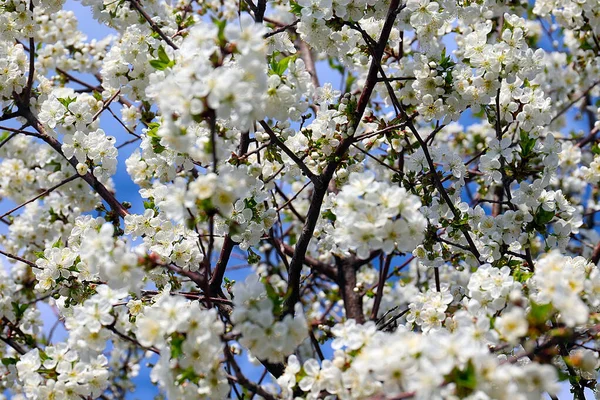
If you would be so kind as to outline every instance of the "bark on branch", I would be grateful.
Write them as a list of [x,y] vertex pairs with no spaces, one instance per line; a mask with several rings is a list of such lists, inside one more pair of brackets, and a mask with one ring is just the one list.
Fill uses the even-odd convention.
[[[328,185],[345,154],[355,138],[350,137],[343,140],[336,150],[333,159],[337,161],[330,162],[321,176],[319,176],[316,182],[306,220],[290,263],[288,283],[289,295],[285,303],[285,309],[287,313],[293,313],[294,305],[299,301],[300,287],[300,276],[306,252],[320,214],[321,207]],[[364,89],[359,99],[353,125],[354,131],[358,127],[377,82],[378,66],[386,46],[396,17],[399,4],[399,0],[392,0],[376,47],[366,80]]]

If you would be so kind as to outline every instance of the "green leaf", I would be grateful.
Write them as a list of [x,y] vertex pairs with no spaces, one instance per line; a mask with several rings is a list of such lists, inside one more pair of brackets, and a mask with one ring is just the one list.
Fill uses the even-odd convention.
[[218,34],[217,36],[220,43],[223,47],[227,42],[224,31],[227,24],[227,20],[220,20],[216,18],[212,17],[211,18],[213,23],[217,26],[218,30]]
[[61,171],[62,167],[61,163],[59,161],[53,160],[46,164],[53,167],[53,172],[56,172]]
[[8,357],[6,358],[2,358],[2,360],[1,360],[3,365],[7,366],[11,365],[15,365],[16,364],[18,360],[16,358],[12,358]]
[[151,66],[157,70],[161,70],[160,71],[164,70],[169,67],[169,63],[165,63],[164,61],[160,60],[150,60],[149,62]]
[[165,147],[160,144],[160,139],[158,138],[152,138],[151,140],[151,144],[153,148],[153,151],[157,154],[159,154],[165,151],[166,149]]
[[538,225],[543,226],[547,224],[553,219],[555,215],[555,211],[547,211],[542,208],[544,207],[539,206],[537,210],[535,215],[534,220]]
[[513,276],[514,280],[521,283],[525,283],[527,281],[533,276],[533,272],[528,271],[524,271],[519,268],[518,268],[514,271]]
[[290,62],[295,60],[297,57],[296,55],[292,55],[287,57],[285,57],[278,61],[276,61],[276,57],[278,53],[274,53],[271,58],[269,74],[274,75],[283,76],[288,67]]
[[20,320],[29,306],[29,304],[24,304],[20,305],[16,302],[11,302],[12,308],[13,306],[13,311],[17,320]]
[[458,367],[455,367],[446,378],[446,382],[452,382],[456,384],[456,394],[461,398],[467,396],[473,392],[477,385],[477,380],[476,371],[472,360],[469,360],[463,369],[459,369]]
[[174,335],[171,340],[171,357],[176,358],[183,354],[182,345],[185,339],[186,338],[182,335]]
[[301,16],[301,12],[303,7],[299,5],[296,1],[292,0],[290,2],[291,9],[289,10],[294,14],[298,16]]
[[161,71],[173,66],[176,63],[172,60],[170,60],[163,46],[159,46],[157,51],[158,59],[154,59],[149,61],[150,65],[154,68]]
[[68,108],[69,105],[77,100],[76,97],[72,98],[70,97],[66,97],[68,98],[57,98],[58,101],[66,108]]
[[151,144],[155,153],[160,154],[167,149],[160,143],[161,139],[157,132],[161,124],[154,122],[148,125],[148,130],[145,132],[147,136],[151,138]]
[[44,361],[52,358],[48,356],[44,351],[40,351],[39,354],[41,360]]
[[261,261],[261,257],[257,254],[250,248],[248,250],[248,263],[251,264],[256,264]]
[[272,145],[267,146],[265,153],[265,159],[268,161],[272,161],[270,162],[276,161],[282,164],[283,164],[283,160],[280,153],[279,152],[277,147],[274,144]]
[[245,208],[248,208],[254,210],[254,209],[257,205],[257,204],[256,200],[252,197],[253,198],[245,198],[244,201]]
[[452,68],[455,64],[452,60],[450,55],[446,55],[446,48],[444,47],[442,51],[442,53],[439,65],[444,69]]
[[530,311],[528,315],[529,322],[533,325],[541,325],[545,324],[551,317],[554,312],[552,304],[538,304],[532,301],[531,303]]
[[157,49],[158,59],[161,61],[168,64],[171,61],[168,56],[163,46],[159,46],[158,51]]
[[521,129],[520,134],[520,140],[521,154],[524,158],[528,156],[532,153],[537,140],[534,138],[530,138],[528,133]]
[[157,131],[160,126],[160,124],[155,122],[153,122],[148,125],[148,129],[146,132],[147,135],[151,137],[158,137],[157,132]]
[[177,377],[177,383],[180,385],[187,381],[196,382],[198,381],[198,377],[193,367],[191,366],[181,372]]
[[148,201],[144,201],[143,203],[144,209],[155,209],[155,206],[154,199],[150,198]]
[[324,214],[323,212],[323,217],[333,222],[335,222],[337,218],[337,217],[331,210],[327,210]]

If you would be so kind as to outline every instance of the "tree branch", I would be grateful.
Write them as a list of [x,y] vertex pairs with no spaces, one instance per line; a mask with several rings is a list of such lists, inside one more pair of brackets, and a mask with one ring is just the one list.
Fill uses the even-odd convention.
[[379,282],[378,281],[377,291],[374,302],[374,304],[371,315],[371,319],[375,320],[377,317],[379,309],[383,295],[383,291],[393,256],[392,254],[387,254],[383,267],[380,271]]
[[115,328],[114,323],[112,324],[104,327],[110,331],[114,333],[121,338],[134,344],[142,349],[153,352],[153,353],[158,354],[160,355],[160,351],[156,348],[154,346],[148,347],[143,346],[139,341],[119,331]]
[[298,167],[302,170],[303,174],[307,176],[314,183],[319,179],[306,165],[300,158],[279,139],[268,124],[264,121],[259,121],[259,123],[263,128],[270,138],[272,143],[273,143],[277,146],[296,163]]
[[39,267],[34,263],[19,256],[8,253],[2,250],[0,250],[0,254],[1,254],[7,257],[24,263],[33,268],[39,269],[43,269]]
[[221,285],[224,277],[228,262],[230,258],[235,243],[229,235],[225,235],[225,236],[219,257],[215,267],[214,272],[210,280],[209,287],[211,294],[217,296],[221,291]]
[[[27,81],[25,89],[22,94],[24,101],[26,98],[28,103],[30,97],[34,79],[35,69],[35,47],[34,38],[30,36],[29,41],[29,68]],[[29,9],[33,14],[34,7],[33,0],[29,0]]]
[[[257,394],[261,396],[267,400],[277,400],[279,398],[268,392],[259,385],[256,384],[249,380],[242,372],[234,357],[226,343],[224,347],[224,351],[226,358],[234,372],[236,380],[239,384],[252,392]],[[268,370],[267,366],[264,367]]]
[[595,82],[589,87],[581,94],[571,101],[562,109],[551,119],[550,124],[551,124],[563,114],[569,110],[572,106],[582,99],[588,95],[593,88],[599,84],[600,84],[600,80]]
[[76,174],[69,177],[52,187],[45,190],[38,195],[27,201],[15,207],[4,214],[0,215],[0,219],[1,219],[9,215],[23,207],[48,194],[60,187],[74,180],[80,176]]
[[169,46],[176,50],[178,47],[173,42],[158,26],[146,12],[138,1],[139,0],[129,0],[130,4],[137,10],[148,23],[151,27],[153,31],[157,33]]
[[[379,48],[374,49],[369,44],[369,48],[373,53],[373,60],[371,67],[374,71],[375,79],[378,71],[384,79],[384,82],[393,104],[398,111],[417,140],[422,149],[431,172],[438,191],[456,219],[460,218],[460,214],[451,200],[436,171],[436,168],[428,149],[426,142],[422,139],[414,125],[412,118],[407,113],[402,104],[398,99],[386,76],[385,72],[380,63],[381,56],[376,57]],[[472,254],[476,257],[477,261],[481,264],[480,255],[474,242],[470,235],[468,230],[465,226],[461,226],[460,229],[467,241]],[[355,28],[362,34],[368,44],[372,41],[366,32],[356,24]]]
[[[329,163],[323,173],[316,182],[306,220],[291,260],[288,275],[289,296],[286,300],[285,305],[286,313],[293,313],[295,303],[299,301],[300,285],[300,276],[306,252],[320,214],[321,207],[328,185],[347,150],[353,142],[353,138],[349,137],[343,140],[335,151],[334,160],[340,160]],[[391,0],[387,15],[380,36],[374,57],[369,69],[364,89],[359,99],[353,123],[354,131],[358,127],[377,82],[378,63],[383,54],[396,17],[399,5],[399,0]]]
[[[74,157],[67,159],[62,151],[62,147],[60,142],[51,136],[47,134],[45,128],[37,118],[31,111],[28,106],[21,104],[19,106],[19,114],[26,119],[31,126],[37,131],[41,139],[49,145],[72,165],[75,170],[78,163]],[[81,177],[107,202],[107,203],[116,214],[123,218],[129,213],[121,203],[115,198],[114,194],[107,189],[90,171]]]

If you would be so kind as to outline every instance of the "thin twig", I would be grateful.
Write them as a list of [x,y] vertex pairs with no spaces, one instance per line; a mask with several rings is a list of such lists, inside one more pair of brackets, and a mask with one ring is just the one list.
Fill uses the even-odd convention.
[[268,124],[264,121],[259,121],[259,123],[263,128],[270,138],[273,143],[278,147],[295,162],[298,167],[302,170],[303,174],[307,176],[313,183],[317,180],[317,176],[312,172],[300,158],[279,139]]
[[595,82],[581,94],[573,100],[570,102],[562,109],[551,119],[550,124],[552,123],[563,114],[568,111],[571,107],[583,98],[588,95],[588,94],[593,88],[599,84],[600,84],[600,80]]
[[380,272],[379,276],[379,280],[377,288],[377,292],[375,297],[374,304],[371,315],[371,319],[374,320],[376,319],[383,296],[383,291],[386,280],[393,256],[393,254],[391,253],[386,256],[385,262],[383,266],[379,272]]
[[81,175],[75,174],[57,184],[52,187],[45,190],[36,196],[17,206],[1,215],[0,214],[0,219],[5,217],[9,215],[23,207],[48,194],[60,187],[74,180]]
[[8,253],[2,250],[0,250],[0,254],[1,254],[7,257],[24,263],[28,265],[33,268],[39,269],[43,269],[39,267],[34,263],[19,256]]
[[295,21],[290,24],[284,26],[272,31],[265,34],[263,36],[265,39],[285,31],[297,25],[300,21],[301,20],[297,19]]
[[96,121],[96,120],[104,110],[105,110],[110,106],[112,102],[120,93],[120,89],[116,91],[114,95],[105,102],[100,110],[93,116],[92,121]]
[[142,7],[138,0],[129,0],[130,4],[137,10],[148,23],[151,27],[153,31],[157,33],[169,46],[176,50],[178,47],[173,42],[158,26]]
[[[75,157],[68,159],[63,153],[61,143],[53,137],[47,134],[46,129],[32,112],[27,105],[19,104],[19,112],[38,133],[41,139],[49,145],[59,154],[64,158],[76,169],[78,162]],[[113,193],[108,190],[92,173],[89,172],[81,176],[108,204],[113,211],[122,218],[129,214],[127,210],[116,198]]]

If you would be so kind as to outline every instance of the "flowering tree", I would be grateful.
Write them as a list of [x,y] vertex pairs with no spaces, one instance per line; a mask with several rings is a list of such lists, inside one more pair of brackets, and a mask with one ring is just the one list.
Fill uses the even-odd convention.
[[[224,398],[307,399],[540,399],[547,394],[555,398],[563,380],[578,400],[596,386],[600,324],[600,236],[596,231],[600,175],[599,118],[600,72],[600,2],[596,0],[478,1],[454,0],[244,0],[200,1],[82,0],[98,21],[114,29],[117,35],[90,42],[78,29],[74,13],[62,10],[64,0],[0,0],[0,197],[8,203],[2,214],[0,293],[1,386],[16,398],[40,399],[124,398],[141,366],[151,363],[150,379],[168,399]],[[123,199],[113,183],[121,150],[138,146],[124,162],[140,196]],[[43,326],[41,304],[51,305],[67,332],[63,341]],[[326,61],[342,78],[327,84],[317,75],[316,61]],[[232,269],[249,268],[246,281],[231,280]],[[102,121],[117,120],[120,132],[104,132]]]

